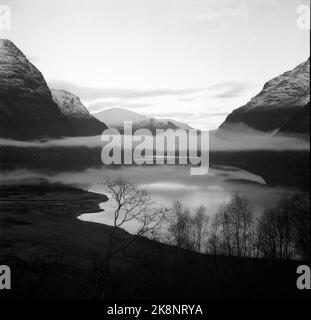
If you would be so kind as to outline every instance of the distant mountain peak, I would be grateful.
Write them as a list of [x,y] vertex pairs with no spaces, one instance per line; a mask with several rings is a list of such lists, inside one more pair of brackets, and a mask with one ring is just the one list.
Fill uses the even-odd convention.
[[178,121],[170,119],[159,119],[152,117],[148,117],[127,109],[123,108],[109,108],[97,113],[93,113],[94,116],[101,121],[104,121],[108,126],[113,128],[122,129],[125,121],[132,121],[133,126],[133,130],[140,129],[148,129],[154,133],[156,129],[177,129],[181,128],[187,130],[192,128],[188,125]]
[[130,110],[123,108],[110,108],[96,113],[93,113],[94,117],[95,117],[101,121],[104,121],[108,126],[116,128],[121,127],[124,125],[124,121],[132,121],[133,124],[135,124],[145,120],[149,118],[145,116]]

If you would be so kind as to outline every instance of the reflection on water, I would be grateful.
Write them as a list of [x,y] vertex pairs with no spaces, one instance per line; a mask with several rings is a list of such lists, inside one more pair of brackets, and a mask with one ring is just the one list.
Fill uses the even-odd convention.
[[[271,206],[283,195],[291,191],[285,189],[268,187],[261,177],[240,169],[231,167],[219,167],[211,168],[208,174],[204,176],[190,176],[188,166],[175,166],[163,165],[165,166],[143,167],[124,167],[117,170],[113,169],[105,169],[96,174],[97,179],[114,178],[121,176],[136,183],[139,188],[146,189],[150,194],[152,199],[156,205],[163,206],[171,206],[173,202],[177,200],[190,209],[193,210],[202,204],[207,208],[207,214],[211,216],[216,213],[220,205],[229,200],[233,191],[238,191],[242,193],[250,200],[255,214],[260,214],[266,206]],[[101,204],[102,212],[96,213],[86,213],[78,218],[82,220],[108,224],[111,225],[113,220],[113,201],[112,199],[105,203]],[[94,183],[90,188],[91,191],[108,194],[104,186],[98,183]],[[135,225],[129,225],[125,227],[130,232],[135,229]]]
[[[280,188],[271,187],[267,186],[264,180],[259,176],[238,168],[221,166],[210,168],[209,174],[200,176],[190,175],[190,171],[188,166],[176,165],[164,165],[160,166],[126,166],[115,168],[104,167],[100,169],[91,168],[78,173],[76,172],[69,172],[50,175],[23,170],[16,171],[2,174],[2,182],[7,179],[18,184],[23,180],[28,182],[32,179],[44,178],[52,182],[75,184],[82,188],[95,192],[103,193],[109,196],[104,186],[101,182],[108,178],[112,179],[120,176],[137,184],[139,188],[146,189],[150,194],[156,206],[171,206],[173,202],[177,200],[190,209],[193,210],[202,204],[206,207],[207,214],[211,216],[216,213],[220,205],[229,200],[233,191],[238,191],[242,193],[250,200],[255,214],[260,214],[266,207],[273,206],[280,197],[293,191]],[[104,211],[97,213],[87,213],[79,217],[78,219],[108,224],[112,224],[112,217],[113,199],[100,205]],[[128,226],[129,232],[132,227]]]

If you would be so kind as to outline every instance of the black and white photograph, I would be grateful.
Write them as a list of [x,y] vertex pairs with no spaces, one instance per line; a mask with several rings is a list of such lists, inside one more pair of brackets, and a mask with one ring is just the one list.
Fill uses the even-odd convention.
[[[11,301],[66,300],[93,301],[102,306],[103,319],[166,318],[183,316],[215,319],[208,311],[209,303],[218,303],[219,312],[225,312],[227,302],[281,301],[295,301],[306,307],[310,298],[310,200],[309,192],[310,114],[310,2],[305,0],[0,0],[0,306]],[[265,304],[261,302],[260,310],[265,310]]]

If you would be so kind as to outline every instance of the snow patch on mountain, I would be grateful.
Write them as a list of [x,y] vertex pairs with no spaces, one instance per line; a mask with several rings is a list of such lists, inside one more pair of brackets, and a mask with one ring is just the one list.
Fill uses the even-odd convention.
[[122,129],[124,125],[124,121],[132,121],[133,129],[142,129],[140,128],[148,129],[152,131],[156,129],[183,129],[188,130],[192,128],[188,125],[178,121],[169,119],[160,119],[152,117],[151,118],[129,110],[121,108],[113,108],[92,114],[98,119],[105,122],[108,126],[113,128]]

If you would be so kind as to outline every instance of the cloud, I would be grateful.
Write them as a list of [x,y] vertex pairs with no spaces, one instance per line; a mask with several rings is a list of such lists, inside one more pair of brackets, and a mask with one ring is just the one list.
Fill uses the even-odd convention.
[[211,97],[218,98],[222,98],[224,99],[237,97],[242,93],[247,90],[251,87],[250,83],[244,82],[240,82],[229,81],[225,82],[219,83],[209,86],[208,90],[212,91],[216,91],[216,93],[210,94]]
[[100,141],[101,136],[88,136],[86,137],[66,137],[58,139],[52,139],[44,141],[35,140],[31,141],[21,141],[9,139],[0,138],[0,146],[9,147],[30,148],[34,148],[47,149],[57,147],[86,147],[91,148],[103,146],[101,140]]
[[198,97],[194,96],[183,96],[179,98],[178,97],[178,101],[183,102],[188,102],[193,101]]
[[145,90],[122,88],[98,88],[82,86],[70,82],[62,81],[53,81],[49,83],[50,88],[60,89],[64,89],[69,91],[77,95],[82,99],[90,100],[102,98],[115,98],[126,99],[145,98],[149,98],[163,96],[182,95],[192,94],[208,90],[205,88],[195,88],[173,89],[159,89]]
[[270,136],[262,133],[262,132],[249,129],[253,131],[243,134],[239,133],[230,134],[230,133],[220,136],[216,134],[210,136],[210,151],[241,151],[264,150],[282,151],[305,150],[310,150],[309,142],[295,137],[279,136]]
[[157,113],[158,114],[153,114],[153,116],[158,117],[166,117],[175,119],[176,118],[181,118],[187,120],[202,120],[202,119],[211,117],[216,116],[225,116],[229,113],[227,112],[199,112],[195,113],[181,112],[171,112],[163,114]]
[[[253,133],[221,135],[210,134],[210,151],[227,151],[268,150],[279,151],[310,150],[309,142],[299,138],[283,136],[269,136],[257,131],[252,130]],[[103,147],[103,143],[100,138],[100,136],[95,136],[93,137],[74,137],[59,139],[52,139],[44,142],[38,141],[19,141],[0,138],[0,146],[7,146],[25,148],[35,148],[46,149],[56,147],[85,147],[90,148],[99,147]],[[149,137],[150,139],[154,139],[154,137]]]
[[126,99],[115,99],[111,98],[105,99],[106,98],[102,99],[97,99],[87,102],[87,106],[89,111],[92,113],[96,113],[104,110],[108,108],[116,108],[135,109],[139,109],[146,108],[156,105],[153,103],[149,103],[137,102],[135,101],[131,102]]
[[[175,102],[186,103],[190,104],[193,100],[210,98],[215,99],[226,99],[238,97],[245,91],[251,87],[249,83],[236,81],[229,81],[213,84],[204,88],[165,89],[159,89],[143,90],[124,88],[109,88],[89,87],[78,85],[72,82],[60,81],[49,82],[50,86],[57,89],[65,89],[80,97],[91,113],[95,113],[113,107],[129,109],[139,112],[139,109],[144,109],[145,113],[151,107],[167,105],[172,107],[164,109],[168,111],[176,110],[177,106],[172,108]],[[203,112],[191,113],[170,112],[162,114],[158,114],[156,109],[149,111],[161,117],[177,117],[182,121],[192,119],[205,119],[217,116],[225,116],[229,113],[221,108],[209,108],[209,111],[205,113]]]

